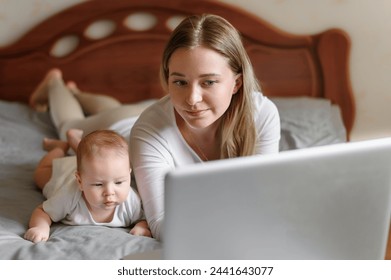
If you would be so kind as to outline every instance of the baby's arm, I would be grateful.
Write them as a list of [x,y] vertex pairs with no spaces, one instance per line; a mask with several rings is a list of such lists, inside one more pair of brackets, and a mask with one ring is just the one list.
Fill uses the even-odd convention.
[[49,215],[43,210],[42,205],[40,205],[33,211],[29,224],[29,228],[26,232],[24,236],[24,238],[31,241],[35,243],[48,240],[50,232],[50,227],[52,223],[52,221]]
[[139,236],[143,236],[152,237],[151,232],[146,221],[147,220],[142,220],[135,224],[135,226],[131,229],[130,234],[131,234]]

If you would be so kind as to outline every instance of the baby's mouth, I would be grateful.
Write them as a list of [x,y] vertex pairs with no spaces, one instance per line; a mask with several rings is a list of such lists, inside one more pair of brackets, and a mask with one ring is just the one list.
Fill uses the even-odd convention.
[[114,201],[107,201],[103,203],[107,206],[111,206],[116,204],[116,202]]

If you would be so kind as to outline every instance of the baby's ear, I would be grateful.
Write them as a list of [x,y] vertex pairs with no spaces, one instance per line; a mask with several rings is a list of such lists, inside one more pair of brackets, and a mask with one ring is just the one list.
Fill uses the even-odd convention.
[[75,171],[75,177],[78,184],[79,189],[82,191],[83,191],[82,184],[81,176],[80,175],[79,171]]

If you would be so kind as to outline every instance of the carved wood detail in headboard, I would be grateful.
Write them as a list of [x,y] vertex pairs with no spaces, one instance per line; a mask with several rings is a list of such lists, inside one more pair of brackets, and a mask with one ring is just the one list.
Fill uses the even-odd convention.
[[[171,0],[167,1],[153,0],[118,0],[114,1],[98,0],[90,0],[65,10],[49,18],[31,30],[15,43],[0,49],[0,99],[27,102],[30,93],[49,69],[56,67],[61,68],[66,80],[74,80],[83,90],[111,94],[123,102],[133,102],[151,98],[157,98],[163,95],[159,81],[158,72],[162,50],[171,31],[168,23],[175,22],[178,16],[200,13],[213,13],[225,17],[241,32],[244,42],[265,95],[270,96],[309,96],[329,99],[340,106],[347,131],[350,132],[354,122],[355,110],[349,75],[350,40],[343,31],[334,29],[313,35],[294,35],[281,31],[265,21],[243,10],[217,1],[199,0]],[[102,21],[110,23],[113,28],[112,32],[101,38],[92,38],[85,35],[87,29]],[[55,56],[52,54],[60,40],[67,40],[74,43],[74,50],[66,55]],[[147,29],[130,28],[127,24],[128,20],[137,20],[140,15],[148,15],[153,21]]]

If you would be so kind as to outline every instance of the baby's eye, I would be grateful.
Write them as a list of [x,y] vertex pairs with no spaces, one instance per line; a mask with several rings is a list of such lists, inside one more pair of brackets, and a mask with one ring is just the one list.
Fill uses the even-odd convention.
[[115,182],[116,185],[120,185],[123,184],[124,181],[119,181]]
[[95,183],[91,185],[98,187],[99,187],[103,185],[102,183]]

